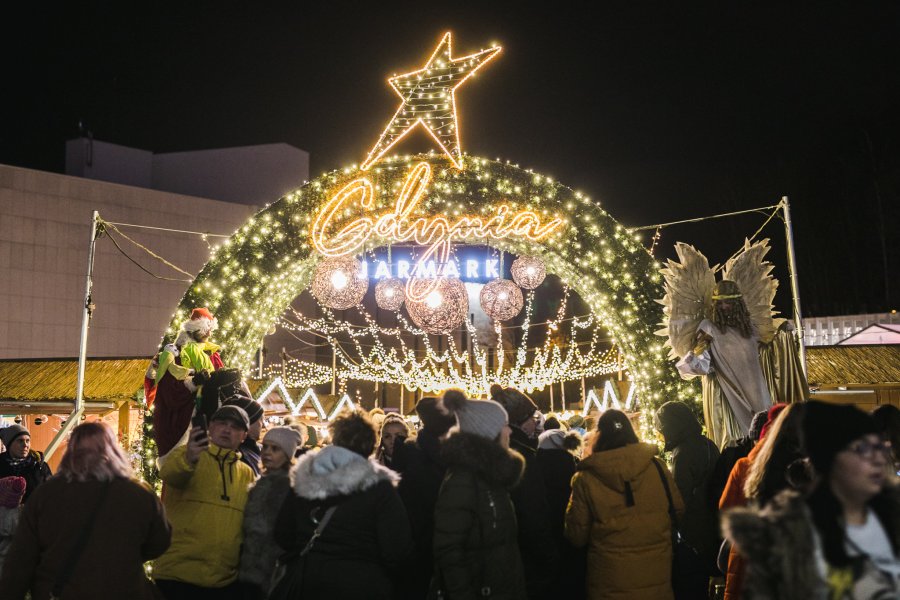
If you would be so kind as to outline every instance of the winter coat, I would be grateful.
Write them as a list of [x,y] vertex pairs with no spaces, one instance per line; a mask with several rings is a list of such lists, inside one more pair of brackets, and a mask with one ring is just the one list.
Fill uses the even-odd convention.
[[524,471],[524,460],[517,452],[505,449],[497,443],[474,434],[458,432],[443,441],[441,455],[447,467],[447,474],[441,487],[435,511],[434,549],[435,565],[435,583],[449,600],[470,600],[481,597],[481,589],[490,589],[490,598],[519,600],[526,597],[525,578],[517,540],[518,526],[509,490],[518,483]]
[[515,507],[518,524],[518,542],[524,568],[529,599],[539,600],[553,595],[551,588],[560,560],[558,548],[555,542],[551,521],[552,517],[547,498],[547,491],[542,472],[536,461],[537,453],[537,440],[530,438],[520,429],[513,427],[510,437],[510,448],[520,453],[525,458],[525,471],[520,482],[511,492],[511,498]]
[[170,544],[171,530],[160,500],[143,485],[127,479],[116,479],[111,482],[71,482],[62,477],[55,477],[39,487],[22,510],[19,526],[8,554],[0,583],[0,597],[4,600],[23,599],[27,590],[31,590],[33,600],[47,600],[65,562],[70,560],[73,541],[79,538],[86,521],[105,495],[86,543],[62,595],[66,600],[90,600],[113,598],[132,600],[148,600],[153,597],[142,564],[162,554]]
[[[744,486],[753,461],[763,446],[758,443],[746,457],[738,459],[731,471],[719,502],[720,511],[725,511],[732,508],[747,506],[747,499],[744,492]],[[743,586],[746,564],[740,553],[733,546],[729,549],[724,600],[740,600]]]
[[301,457],[290,473],[292,492],[282,506],[276,522],[275,541],[289,553],[297,554],[311,538],[318,522],[330,507],[336,507],[330,520],[298,568],[303,568],[302,587],[304,597],[387,599],[394,597],[392,579],[412,552],[412,539],[407,515],[395,488],[398,478],[396,473],[372,460],[368,460],[344,448],[331,445],[321,450],[313,450]]
[[261,447],[255,440],[251,440],[248,436],[242,443],[238,449],[241,457],[241,461],[248,465],[253,472],[255,477],[259,477],[261,473]]
[[433,572],[433,551],[434,513],[440,489],[446,470],[440,456],[440,440],[427,427],[420,430],[416,438],[406,440],[401,448],[395,448],[395,462],[402,464],[401,478],[398,488],[398,492],[407,512],[415,547],[414,565],[402,579],[398,592],[399,597],[420,600],[427,593]]
[[38,487],[52,476],[51,469],[43,459],[43,455],[40,451],[31,450],[26,458],[19,460],[13,460],[8,451],[0,453],[0,478],[15,476],[23,477],[26,481],[26,490],[22,502],[26,503],[30,496]]
[[254,479],[251,469],[239,459],[238,453],[220,448],[210,443],[207,451],[200,455],[196,465],[190,465],[186,458],[186,445],[173,449],[160,468],[160,476],[167,486],[164,502],[173,528],[172,544],[168,551],[156,561],[153,571],[156,579],[179,581],[206,588],[221,588],[233,582],[237,578],[242,537],[243,516],[248,496],[248,490]]
[[611,450],[596,452],[580,462],[573,483],[572,497],[566,514],[565,535],[577,547],[588,545],[587,571],[587,597],[591,599],[665,600],[673,598],[671,583],[672,553],[671,523],[667,495],[654,461],[661,465],[669,483],[676,513],[683,513],[684,506],[674,480],[656,456],[657,448],[651,444],[635,443]]
[[719,549],[717,497],[714,501],[709,491],[710,479],[720,455],[715,443],[702,435],[702,426],[687,406],[681,403],[666,403],[656,414],[658,428],[665,438],[665,450],[672,452],[672,474],[685,505],[685,511],[679,522],[679,531],[686,543],[698,553],[708,567],[712,567]]
[[0,507],[0,573],[2,573],[2,568],[16,529],[18,524],[20,513],[22,506],[14,508]]
[[243,518],[243,540],[238,579],[243,583],[251,585],[262,591],[268,591],[277,559],[283,554],[283,550],[275,543],[274,536],[275,520],[282,505],[290,492],[290,485],[287,468],[265,474],[249,491]]
[[578,461],[570,451],[562,449],[552,449],[538,448],[535,462],[542,473],[547,492],[547,500],[550,511],[549,521],[554,539],[560,554],[561,564],[555,575],[553,590],[555,596],[565,598],[582,598],[584,594],[585,562],[585,551],[572,545],[564,536],[564,524],[566,511],[571,495],[571,481],[576,472]]
[[[847,579],[832,571],[826,580],[825,572],[830,570],[825,563],[820,539],[813,523],[811,513],[803,497],[794,491],[788,490],[779,494],[762,509],[738,508],[724,514],[723,527],[727,536],[740,550],[747,563],[747,573],[741,597],[747,600],[761,599],[774,600],[817,600],[857,598],[894,598],[896,595],[879,595],[871,588],[865,589],[874,581],[866,577]],[[894,547],[900,547],[900,494],[895,488],[890,495],[892,523],[881,522]],[[846,594],[829,588],[829,583],[843,583],[853,587]],[[862,570],[863,573],[871,574],[872,570]]]

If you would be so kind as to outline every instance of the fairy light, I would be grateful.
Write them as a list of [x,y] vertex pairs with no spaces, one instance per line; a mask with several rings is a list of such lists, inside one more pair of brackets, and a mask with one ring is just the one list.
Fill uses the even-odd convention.
[[434,140],[457,169],[464,168],[459,134],[459,122],[455,96],[456,89],[472,76],[483,66],[500,53],[502,47],[494,46],[466,56],[453,58],[452,53],[452,35],[447,31],[423,67],[415,71],[389,78],[388,82],[403,101],[363,163],[362,169],[367,170],[396,144],[418,125],[422,126]]

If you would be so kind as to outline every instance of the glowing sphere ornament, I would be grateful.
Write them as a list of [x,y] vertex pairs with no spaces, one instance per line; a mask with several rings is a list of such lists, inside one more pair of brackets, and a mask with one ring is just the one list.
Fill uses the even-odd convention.
[[399,310],[406,297],[405,292],[405,285],[401,280],[392,277],[388,277],[381,280],[376,284],[375,291],[375,299],[379,308],[386,310],[395,311]]
[[344,310],[357,305],[361,302],[368,288],[368,277],[362,274],[359,261],[352,256],[325,259],[316,267],[311,288],[312,295],[324,306],[338,310]]
[[522,310],[524,303],[523,296],[518,286],[513,281],[502,279],[497,279],[490,282],[483,287],[480,294],[480,304],[486,315],[496,321],[506,321],[517,315]]
[[546,275],[545,265],[541,259],[533,256],[521,256],[514,260],[511,266],[511,275],[516,284],[522,288],[530,290],[537,288],[543,281]]
[[464,283],[456,278],[442,278],[435,289],[428,293],[423,300],[419,301],[410,300],[406,302],[407,309],[414,324],[425,332],[437,335],[449,333],[465,322],[468,314],[468,295]]

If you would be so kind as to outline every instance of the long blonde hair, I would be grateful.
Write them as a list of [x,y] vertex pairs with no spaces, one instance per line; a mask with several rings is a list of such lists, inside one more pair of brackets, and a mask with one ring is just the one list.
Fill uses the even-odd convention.
[[804,403],[793,403],[786,407],[769,427],[749,470],[744,486],[745,497],[749,500],[754,500],[764,507],[777,493],[791,486],[787,477],[788,466],[803,455],[800,430],[805,410]]
[[131,478],[133,474],[132,466],[117,440],[112,428],[101,422],[92,422],[79,425],[72,432],[68,442],[67,450],[60,463],[59,474],[69,481],[111,481],[117,478]]

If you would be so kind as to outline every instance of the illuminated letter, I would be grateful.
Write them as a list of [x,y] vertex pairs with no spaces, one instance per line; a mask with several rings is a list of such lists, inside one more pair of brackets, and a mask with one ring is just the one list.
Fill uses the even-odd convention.
[[390,277],[390,272],[387,265],[385,261],[378,261],[378,263],[374,277],[376,279],[381,279],[386,277]]
[[499,260],[495,259],[489,259],[485,261],[485,277],[499,278],[500,276],[498,269],[497,269]]
[[466,274],[467,278],[474,279],[478,279],[478,261],[474,260],[466,260]]

